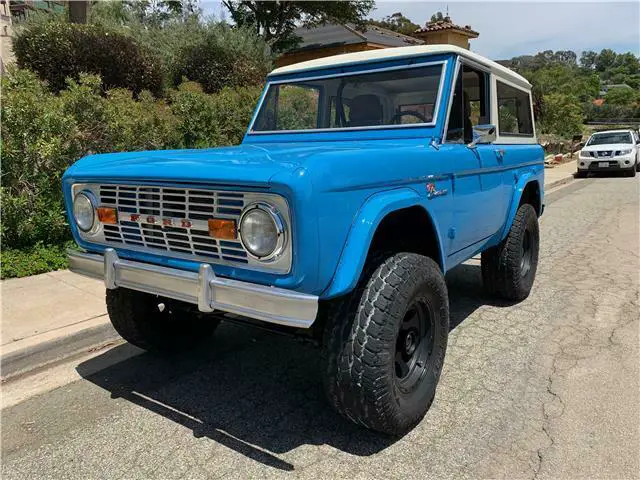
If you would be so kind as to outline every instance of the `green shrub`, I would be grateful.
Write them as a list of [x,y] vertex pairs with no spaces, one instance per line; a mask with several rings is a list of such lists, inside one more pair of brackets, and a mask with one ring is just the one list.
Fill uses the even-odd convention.
[[177,54],[173,71],[173,77],[174,85],[178,85],[183,78],[200,83],[206,93],[215,93],[226,87],[253,86],[262,84],[271,67],[271,58],[265,43],[250,30],[239,28],[233,28],[221,24],[210,27],[204,36],[193,43],[183,46]]
[[632,119],[640,119],[640,104],[630,105],[613,105],[606,103],[600,106],[590,103],[584,105],[583,110],[587,121],[606,120],[620,120],[622,121]]
[[118,151],[141,150],[148,150],[177,147],[181,144],[179,133],[175,128],[176,120],[164,101],[155,99],[148,91],[142,91],[135,100],[131,91],[124,89],[114,89],[107,91],[105,96],[100,94],[100,78],[92,75],[81,75],[78,82],[72,80],[68,81],[68,88],[60,93],[66,112],[72,115],[78,125],[82,140],[83,147],[85,152],[101,153]]
[[0,188],[0,201],[2,205],[2,222],[0,228],[3,249],[8,248],[21,248],[30,246],[42,241],[55,245],[71,238],[66,220],[61,192],[55,191],[61,189],[60,185],[54,190],[37,189],[32,191],[26,189],[14,194],[4,187]]
[[225,88],[215,95],[208,95],[202,92],[198,84],[191,82],[180,84],[179,89],[171,93],[171,109],[178,122],[176,127],[182,137],[182,145],[186,148],[197,148],[237,144],[241,142],[262,89],[258,87],[248,87],[232,89]]
[[4,249],[27,249],[37,244],[59,244],[70,238],[61,191],[61,179],[66,168],[85,154],[119,151],[204,147],[239,144],[242,139],[260,94],[260,87],[225,88],[213,95],[204,94],[198,83],[188,82],[171,92],[169,103],[154,99],[150,92],[142,91],[136,99],[128,89],[113,89],[102,93],[100,76],[80,74],[77,80],[67,80],[67,88],[56,94],[51,93],[37,76],[28,70],[12,69],[2,79],[1,126],[3,173],[0,191],[1,212],[0,237]]
[[96,25],[84,25],[59,23],[39,23],[28,25],[18,32],[14,44],[14,50],[18,65],[32,70],[49,83],[51,89],[58,92],[65,87],[67,77],[78,79],[81,72],[95,73],[101,76],[104,89],[117,88],[127,88],[137,94],[143,90],[148,90],[158,96],[162,94],[163,78],[161,61],[146,48],[140,45],[130,36]]
[[2,78],[2,122],[0,131],[2,139],[2,164],[3,168],[1,198],[2,203],[0,237],[4,248],[31,245],[39,241],[54,243],[68,237],[62,214],[60,183],[64,170],[81,155],[82,149],[76,122],[71,114],[66,112],[63,100],[51,94],[32,72],[17,70]]
[[67,248],[73,248],[73,242],[69,242],[59,245],[47,245],[39,244],[35,246],[24,250],[8,249],[3,249],[0,253],[0,278],[15,278],[38,274],[61,269],[68,267],[66,252]]

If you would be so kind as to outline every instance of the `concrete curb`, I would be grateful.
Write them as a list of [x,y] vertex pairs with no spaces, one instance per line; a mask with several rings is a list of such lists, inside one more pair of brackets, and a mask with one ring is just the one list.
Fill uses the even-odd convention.
[[43,342],[3,355],[0,361],[2,378],[2,383],[14,377],[26,374],[50,365],[60,362],[76,355],[85,353],[91,350],[102,348],[119,340],[119,336],[110,323],[84,329],[69,335]]
[[574,180],[575,176],[572,174],[567,175],[567,176],[544,185],[545,190],[551,190],[552,189],[568,183]]

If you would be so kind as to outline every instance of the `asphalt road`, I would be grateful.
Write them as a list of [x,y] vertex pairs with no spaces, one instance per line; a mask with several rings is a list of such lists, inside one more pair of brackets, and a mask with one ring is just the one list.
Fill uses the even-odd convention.
[[208,349],[164,361],[123,344],[75,366],[82,378],[2,410],[2,478],[88,479],[93,478],[367,478],[636,478],[640,477],[639,318],[639,178],[597,178],[577,181],[549,195],[542,223],[542,246],[538,274],[532,295],[519,305],[498,304],[482,294],[478,262],[463,265],[449,275],[452,327],[445,367],[434,405],[421,424],[403,439],[393,441],[348,424],[325,406],[319,381],[317,348],[287,338],[243,327],[222,325]]

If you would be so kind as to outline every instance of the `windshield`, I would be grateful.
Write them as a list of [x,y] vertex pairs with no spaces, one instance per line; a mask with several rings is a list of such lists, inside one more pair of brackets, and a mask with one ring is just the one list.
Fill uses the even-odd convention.
[[603,133],[595,134],[588,140],[587,146],[603,145],[610,144],[632,144],[631,134],[628,132],[616,132],[614,133]]
[[295,131],[321,129],[376,127],[428,124],[433,123],[443,63],[418,67],[330,77],[270,84],[252,128],[252,132]]

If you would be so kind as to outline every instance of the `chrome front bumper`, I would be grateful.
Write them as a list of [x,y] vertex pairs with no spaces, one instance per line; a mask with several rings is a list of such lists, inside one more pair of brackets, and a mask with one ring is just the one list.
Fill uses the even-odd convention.
[[197,305],[200,311],[207,312],[218,310],[277,324],[301,328],[309,328],[315,320],[318,308],[318,297],[279,288],[265,286],[217,277],[209,264],[201,264],[198,273],[127,260],[119,258],[115,250],[107,248],[104,255],[69,250],[68,257],[71,271],[84,275],[104,280],[106,288],[111,289],[122,287],[167,297]]

